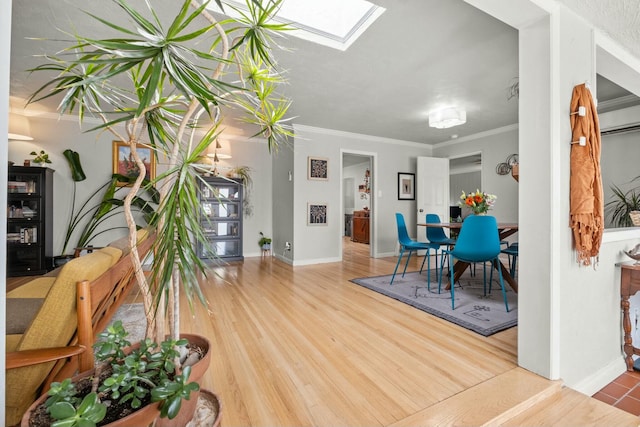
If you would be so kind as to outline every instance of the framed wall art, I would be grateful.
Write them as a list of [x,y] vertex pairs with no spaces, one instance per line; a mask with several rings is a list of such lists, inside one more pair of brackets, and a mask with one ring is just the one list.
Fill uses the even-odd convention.
[[415,173],[398,173],[398,200],[415,200]]
[[307,216],[307,225],[315,226],[319,225],[321,226],[325,226],[329,223],[327,222],[328,218],[327,215],[328,207],[326,203],[312,203],[308,203]]
[[[112,169],[113,173],[116,173],[130,177],[135,177],[138,173],[138,168],[132,156],[130,147],[125,143],[118,141],[113,141]],[[151,149],[151,148],[140,145],[138,145],[137,152],[144,163],[146,168],[146,178],[150,180],[155,178],[155,158]]]
[[308,180],[328,180],[328,158],[314,157],[308,156]]

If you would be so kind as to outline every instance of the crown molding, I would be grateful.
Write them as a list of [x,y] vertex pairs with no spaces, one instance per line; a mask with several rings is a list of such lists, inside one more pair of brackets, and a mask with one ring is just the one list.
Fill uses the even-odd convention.
[[[387,144],[407,146],[418,148],[432,147],[430,144],[395,139],[351,132],[331,129],[317,127],[301,124],[294,124],[294,130],[298,129],[304,132],[333,136],[337,136],[349,138],[355,138],[368,141]],[[302,136],[301,139],[305,139]]]
[[517,131],[519,129],[519,125],[517,124],[508,125],[503,127],[497,128],[458,138],[452,140],[439,143],[432,145],[434,149],[451,146],[457,144],[471,141],[491,136],[513,131]]

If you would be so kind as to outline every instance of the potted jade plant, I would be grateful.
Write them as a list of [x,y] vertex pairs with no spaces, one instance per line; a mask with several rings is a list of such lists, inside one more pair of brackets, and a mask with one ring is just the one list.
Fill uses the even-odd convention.
[[[94,370],[52,384],[49,390],[32,405],[22,419],[22,426],[36,427],[53,425],[60,426],[86,426],[107,425],[111,426],[148,425],[156,419],[158,411],[161,417],[156,425],[166,418],[176,425],[185,425],[189,420],[176,419],[183,404],[198,398],[193,395],[199,390],[199,385],[192,380],[193,373],[204,370],[193,363],[205,364],[210,361],[190,356],[189,351],[179,352],[187,343],[186,339],[175,341],[169,338],[158,344],[148,338],[132,346],[127,339],[128,332],[124,328],[121,321],[116,321],[101,334],[94,348],[97,364]],[[182,361],[182,370],[177,370],[176,360]],[[204,349],[210,358],[208,343]]]
[[[200,223],[198,193],[205,183],[198,165],[207,148],[221,135],[226,111],[244,112],[246,121],[259,129],[254,135],[265,139],[270,153],[294,135],[286,117],[290,101],[278,95],[278,88],[283,82],[271,53],[272,35],[288,27],[270,20],[280,7],[282,0],[248,0],[237,18],[229,18],[219,21],[208,9],[209,4],[197,0],[163,3],[163,7],[175,7],[171,13],[156,13],[152,1],[137,3],[149,9],[143,12],[136,11],[124,0],[112,0],[126,17],[116,23],[88,14],[113,33],[111,37],[103,39],[80,35],[64,49],[64,55],[44,55],[47,62],[31,71],[51,74],[51,79],[32,95],[30,103],[51,97],[60,98],[59,108],[60,114],[76,114],[81,122],[90,115],[103,121],[94,130],[106,131],[129,148],[138,173],[124,200],[124,214],[129,231],[130,255],[147,316],[146,336],[159,344],[165,339],[165,324],[169,325],[168,335],[176,342],[180,339],[180,302],[183,297],[191,306],[194,301],[207,302],[200,282],[210,274],[207,262],[199,257],[196,243],[203,245],[208,253],[216,254]],[[151,224],[157,231],[153,248],[154,258],[149,272],[145,274],[136,245],[136,224],[131,203],[144,184],[146,167],[138,152],[139,147],[150,148],[156,157],[163,160],[163,167],[152,182],[160,191],[159,204]],[[158,16],[170,16],[170,22],[162,23]],[[217,7],[224,11],[223,0],[215,0]]]

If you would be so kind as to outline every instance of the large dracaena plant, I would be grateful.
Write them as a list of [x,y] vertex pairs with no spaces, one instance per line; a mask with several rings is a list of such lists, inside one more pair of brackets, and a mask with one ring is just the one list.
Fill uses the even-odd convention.
[[[148,9],[146,15],[133,9],[123,0],[112,0],[122,9],[135,28],[127,28],[93,15],[88,14],[116,33],[116,37],[105,39],[75,36],[75,41],[60,55],[48,57],[49,61],[33,70],[58,73],[55,77],[33,94],[31,102],[53,96],[61,96],[60,112],[77,114],[81,121],[88,114],[102,118],[103,124],[92,130],[107,130],[129,146],[140,173],[124,202],[137,279],[141,288],[148,317],[147,336],[161,342],[164,336],[164,313],[168,316],[171,336],[177,337],[179,330],[179,291],[183,290],[190,305],[197,299],[206,303],[198,281],[199,274],[207,275],[206,266],[198,256],[193,240],[208,244],[198,220],[198,192],[200,176],[197,169],[197,161],[219,134],[220,125],[228,108],[240,109],[246,113],[244,120],[259,127],[255,135],[267,139],[269,153],[294,135],[285,118],[291,101],[277,95],[276,89],[283,81],[271,56],[272,34],[288,28],[271,20],[283,0],[246,0],[246,8],[236,10],[239,17],[219,21],[206,9],[208,4],[193,0],[184,0],[168,26],[163,26],[150,0],[145,1]],[[130,204],[141,187],[146,171],[137,151],[139,145],[151,148],[160,160],[166,160],[166,170],[158,175],[155,182],[160,191],[160,201],[154,223],[159,231],[154,246],[154,262],[150,282],[143,274],[139,255],[135,249],[136,231]],[[217,0],[218,8],[230,7]],[[205,50],[193,48],[206,45]]]

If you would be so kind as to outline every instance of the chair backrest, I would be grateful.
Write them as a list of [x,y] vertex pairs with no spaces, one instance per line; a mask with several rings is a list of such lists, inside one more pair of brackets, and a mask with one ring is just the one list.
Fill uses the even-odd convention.
[[398,234],[398,239],[401,245],[405,245],[412,242],[412,240],[409,236],[406,227],[405,221],[403,215],[400,213],[396,213],[396,219]]
[[501,249],[496,219],[492,216],[470,215],[463,222],[454,250],[454,256],[466,261],[475,262],[490,260],[499,255]]
[[[436,243],[447,242],[449,239],[445,233],[443,228],[431,227],[426,227],[426,235],[429,242]],[[426,214],[426,223],[428,224],[437,223],[441,223],[439,216],[436,214]]]

